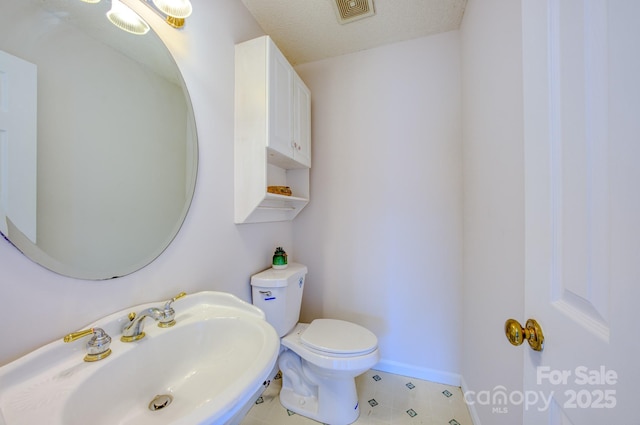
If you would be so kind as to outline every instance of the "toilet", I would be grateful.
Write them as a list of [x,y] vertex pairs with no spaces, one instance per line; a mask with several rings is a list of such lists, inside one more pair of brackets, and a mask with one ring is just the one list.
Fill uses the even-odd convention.
[[307,266],[291,262],[286,269],[267,269],[251,277],[253,304],[264,312],[267,320],[276,330],[281,339],[280,353],[278,363],[283,378],[280,401],[283,406],[293,412],[323,423],[333,425],[346,425],[356,421],[360,413],[355,382],[355,378],[375,365],[380,359],[377,338],[372,332],[361,326],[347,321],[332,319],[317,319],[309,323],[298,323]]

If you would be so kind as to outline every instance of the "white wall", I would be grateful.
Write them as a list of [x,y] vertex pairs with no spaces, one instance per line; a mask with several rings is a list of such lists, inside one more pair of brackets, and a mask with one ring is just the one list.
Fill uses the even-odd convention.
[[458,32],[451,32],[298,66],[297,71],[312,91],[312,136],[311,201],[294,222],[294,247],[299,260],[310,267],[301,311],[304,320],[327,317],[349,320],[371,329],[379,338],[382,361],[377,367],[384,370],[451,383],[459,383],[461,343],[461,254],[462,250],[460,49]]
[[[178,61],[191,94],[199,137],[199,168],[194,200],[184,225],[174,241],[158,260],[140,271],[118,279],[98,282],[72,279],[55,274],[31,262],[6,241],[0,239],[0,299],[3,317],[8,320],[0,329],[0,366],[44,344],[80,328],[98,318],[131,305],[169,298],[181,291],[194,292],[207,289],[228,291],[250,301],[249,275],[269,266],[275,246],[292,247],[292,223],[261,224],[237,226],[233,224],[233,106],[234,44],[264,34],[238,0],[193,0],[196,13],[190,17],[184,30],[175,32],[162,23],[161,35]],[[155,25],[160,19],[150,13],[144,5],[139,4],[140,11]],[[296,253],[288,249],[294,260]]]
[[[519,1],[507,0],[486,0],[468,2],[461,30],[463,82],[464,257],[464,301],[463,305],[464,347],[462,361],[463,389],[476,392],[490,390],[499,385],[505,386],[507,391],[522,390],[523,347],[512,347],[505,338],[503,329],[505,320],[512,317],[522,322],[524,291],[524,192],[521,18],[521,6]],[[515,405],[508,406],[509,413],[492,413],[492,407],[478,403],[472,406],[477,424],[506,425],[522,423],[522,411]],[[473,395],[469,400],[477,400]]]

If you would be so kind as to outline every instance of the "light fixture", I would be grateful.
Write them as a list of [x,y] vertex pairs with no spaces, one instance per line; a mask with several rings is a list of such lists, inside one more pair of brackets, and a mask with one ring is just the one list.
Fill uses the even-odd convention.
[[[170,25],[175,28],[182,28],[185,23],[185,19],[192,14],[192,6],[189,0],[139,0],[160,16]],[[138,35],[146,34],[150,29],[149,24],[133,10],[119,0],[111,0],[111,8],[106,14],[109,21],[119,28],[130,33]],[[79,0],[83,2],[95,4],[102,0]]]
[[153,4],[160,10],[167,15],[172,16],[178,18],[185,18],[191,15],[192,11],[192,6],[189,0],[153,0]]
[[123,4],[120,0],[112,0],[112,4],[111,9],[106,13],[107,17],[114,25],[123,30],[133,34],[141,35],[145,34],[149,31],[150,27],[140,16],[127,6]]
[[165,19],[168,24],[175,28],[182,28],[185,23],[185,19],[192,14],[192,6],[189,0],[143,0],[149,7]]

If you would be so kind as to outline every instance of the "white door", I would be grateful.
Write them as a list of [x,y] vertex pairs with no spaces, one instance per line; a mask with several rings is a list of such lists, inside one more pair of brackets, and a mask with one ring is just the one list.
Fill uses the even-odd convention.
[[638,22],[640,3],[634,0],[523,0],[523,32],[525,127],[525,193],[526,231],[525,318],[537,319],[544,332],[545,344],[542,353],[525,348],[524,425],[550,424],[599,425],[640,423],[640,328],[635,322],[636,303],[640,300],[640,82],[640,32]]
[[25,236],[36,244],[37,162],[37,69],[35,65],[0,50],[0,231],[8,236],[9,222]]

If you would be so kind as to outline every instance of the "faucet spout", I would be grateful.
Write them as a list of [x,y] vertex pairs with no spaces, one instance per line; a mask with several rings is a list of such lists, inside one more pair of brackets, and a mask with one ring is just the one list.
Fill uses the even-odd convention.
[[172,306],[173,302],[187,295],[185,292],[182,292],[166,302],[164,306],[161,308],[152,307],[144,310],[137,314],[133,313],[129,315],[129,322],[123,326],[121,341],[126,342],[131,342],[141,339],[146,335],[143,331],[143,322],[146,317],[150,317],[157,321],[159,327],[164,328],[170,327],[176,324],[175,317],[176,313]]
[[150,317],[157,321],[163,317],[164,311],[158,308],[153,307],[142,311],[137,314],[133,314],[133,319],[123,327],[121,341],[126,342],[130,342],[142,339],[145,335],[143,328],[143,322],[145,318]]

